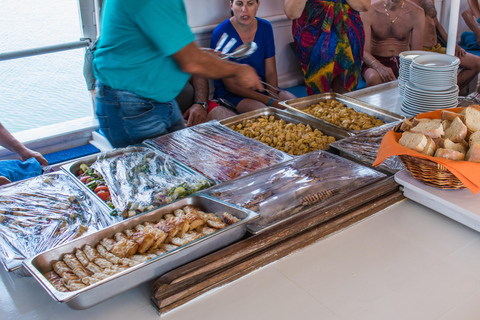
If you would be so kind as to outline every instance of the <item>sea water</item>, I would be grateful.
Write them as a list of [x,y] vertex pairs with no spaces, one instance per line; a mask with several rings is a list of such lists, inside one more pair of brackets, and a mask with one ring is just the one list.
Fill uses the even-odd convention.
[[[0,61],[0,121],[11,133],[34,128],[54,124],[89,116],[93,114],[92,101],[91,96],[87,89],[83,74],[83,63],[85,48],[71,50],[12,60]],[[0,53],[77,41],[82,37],[78,6],[78,1],[72,0],[0,0]]]

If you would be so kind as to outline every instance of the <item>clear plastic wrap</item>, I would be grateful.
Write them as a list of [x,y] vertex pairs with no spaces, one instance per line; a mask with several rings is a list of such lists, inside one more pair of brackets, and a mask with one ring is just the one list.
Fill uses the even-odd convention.
[[193,168],[218,183],[230,180],[247,174],[272,165],[283,162],[292,158],[291,156],[255,140],[247,138],[223,126],[217,121],[210,121],[210,122],[192,127],[153,139],[144,142],[149,144],[170,155],[190,167]]
[[208,189],[204,193],[221,200],[241,206],[259,213],[259,218],[249,224],[249,230],[254,233],[273,225],[305,210],[324,206],[343,197],[353,191],[386,177],[386,175],[377,171],[355,163],[351,161],[324,151],[312,152],[289,161],[260,171],[239,179],[234,180]]
[[114,207],[125,218],[144,212],[192,194],[198,191],[213,186],[213,182],[195,171],[185,168],[171,160],[171,158],[153,149],[144,147],[129,147],[101,154],[91,166],[100,173],[109,189]]
[[[331,147],[339,150],[341,155],[359,162],[368,166],[372,166],[377,156],[378,150],[385,133],[393,129],[400,122],[394,122],[378,128],[374,128],[363,133],[355,136],[331,143]],[[404,169],[403,165],[399,158],[397,156],[386,159],[378,168],[381,171],[391,173],[395,173]]]
[[46,250],[57,246],[83,234],[97,231],[119,221],[118,218],[109,215],[109,211],[99,204],[77,185],[69,177],[62,173],[52,173],[3,186],[0,190],[0,242],[1,246],[0,257],[6,269],[12,271],[17,267],[21,265],[21,261]]

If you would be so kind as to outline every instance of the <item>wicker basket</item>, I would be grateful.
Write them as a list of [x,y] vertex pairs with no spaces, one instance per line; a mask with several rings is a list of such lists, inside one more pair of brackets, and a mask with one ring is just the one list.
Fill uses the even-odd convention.
[[[443,189],[461,189],[466,187],[460,180],[445,167],[442,165],[433,161],[408,155],[398,155],[399,158],[408,172],[410,172],[415,179],[421,181],[426,184],[431,186]],[[395,132],[403,132],[400,130],[401,124],[400,123],[392,130]]]
[[425,184],[442,189],[461,189],[466,187],[458,178],[442,165],[432,161],[407,155],[398,155],[400,159],[407,171],[411,173],[414,178],[425,183]]

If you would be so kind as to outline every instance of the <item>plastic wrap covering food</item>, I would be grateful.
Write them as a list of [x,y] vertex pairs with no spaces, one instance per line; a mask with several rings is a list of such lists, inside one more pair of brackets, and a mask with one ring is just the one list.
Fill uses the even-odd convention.
[[351,192],[386,177],[386,175],[377,171],[355,163],[351,161],[324,151],[312,152],[289,161],[260,171],[242,178],[213,187],[204,192],[215,198],[238,205],[257,212],[260,217],[249,224],[249,230],[254,233],[266,228],[308,209],[319,208],[340,199]]
[[265,145],[258,141],[247,138],[238,133],[234,132],[220,124],[218,121],[210,121],[210,122],[192,127],[150,140],[145,142],[154,146],[190,167],[202,173],[216,182],[224,182],[275,164],[283,162],[292,158],[287,154]]
[[[364,133],[332,143],[331,146],[340,151],[340,155],[341,155],[359,162],[368,166],[371,166],[374,162],[376,158],[378,150],[385,133],[393,129],[399,122],[394,122],[381,127],[369,130]],[[403,165],[398,157],[394,156],[387,159],[377,168],[380,170],[389,173],[395,173],[404,169]]]
[[98,171],[103,177],[111,195],[112,201],[117,211],[125,218],[130,217],[189,195],[213,185],[214,183],[200,174],[176,163],[169,157],[153,149],[144,147],[129,147],[101,154],[91,167]]
[[85,233],[90,233],[104,228],[119,221],[118,218],[110,216],[108,211],[94,200],[83,190],[78,187],[69,177],[62,173],[52,173],[11,184],[0,188],[0,237],[2,246],[1,255],[2,262],[7,269],[11,270],[23,260],[75,238]]

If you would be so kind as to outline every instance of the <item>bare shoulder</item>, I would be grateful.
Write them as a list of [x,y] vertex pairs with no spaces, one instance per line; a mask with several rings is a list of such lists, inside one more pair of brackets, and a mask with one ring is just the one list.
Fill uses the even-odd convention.
[[413,0],[405,0],[405,8],[409,10],[413,17],[424,17],[425,15],[424,9],[417,3]]

